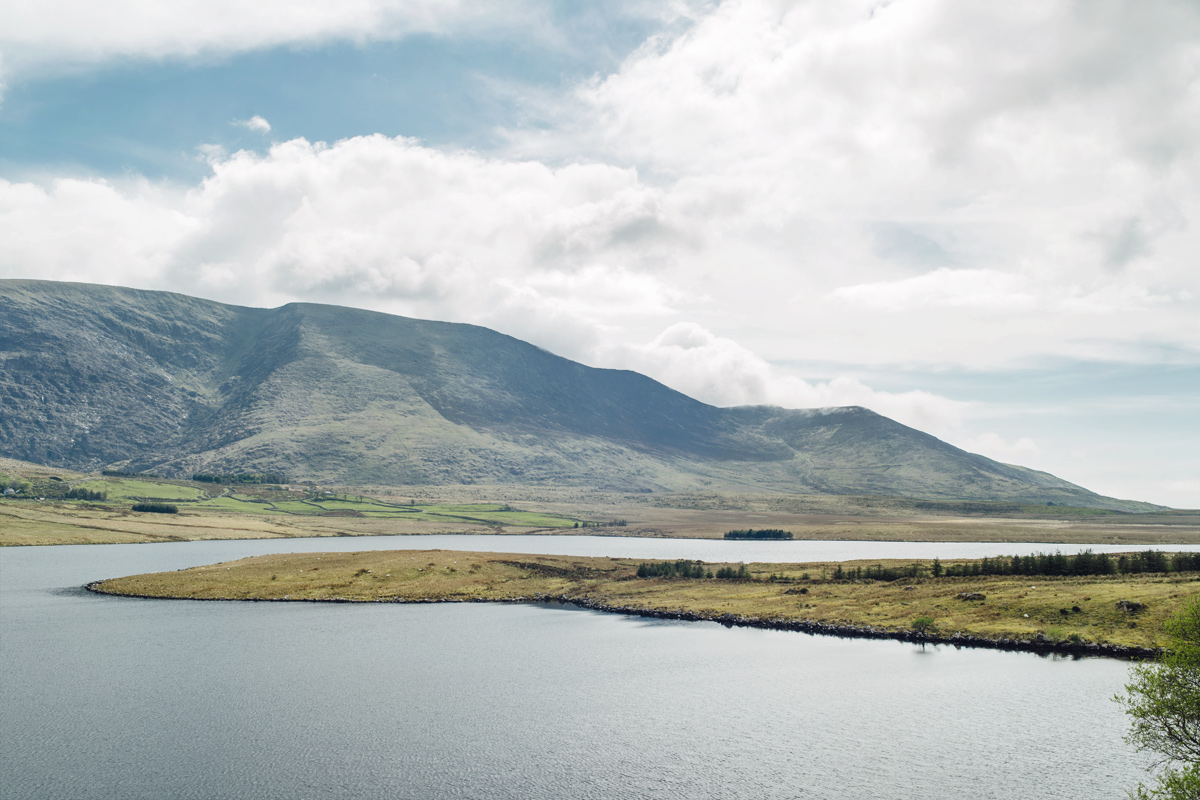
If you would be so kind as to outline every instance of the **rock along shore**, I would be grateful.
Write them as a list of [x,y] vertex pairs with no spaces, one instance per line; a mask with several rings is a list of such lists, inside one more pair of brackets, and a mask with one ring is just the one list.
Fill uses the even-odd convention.
[[1056,641],[1042,635],[1032,639],[990,638],[957,632],[947,636],[908,630],[889,630],[871,626],[823,622],[809,619],[799,620],[768,619],[725,613],[718,615],[682,610],[665,610],[613,605],[587,597],[539,594],[509,598],[384,598],[376,600],[360,600],[338,597],[309,599],[273,598],[167,598],[103,590],[100,586],[105,581],[96,581],[85,585],[85,589],[94,593],[143,599],[189,599],[205,601],[246,602],[371,603],[402,603],[409,604],[479,602],[484,603],[558,603],[595,611],[658,619],[719,623],[727,627],[743,627],[789,631],[845,638],[886,639],[919,644],[945,645],[1047,655],[1107,657],[1128,660],[1156,659],[1163,651],[1159,648],[1144,648],[1086,642]]

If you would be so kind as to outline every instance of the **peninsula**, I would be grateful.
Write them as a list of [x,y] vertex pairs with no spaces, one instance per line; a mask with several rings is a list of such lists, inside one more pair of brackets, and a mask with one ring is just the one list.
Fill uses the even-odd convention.
[[[96,582],[87,588],[97,592],[138,597],[212,600],[371,602],[566,602],[594,609],[641,615],[826,633],[1050,652],[1127,656],[1146,655],[1164,644],[1161,625],[1195,593],[1200,574],[1194,570],[1070,576],[995,575],[951,576],[957,572],[970,572],[972,562],[875,561],[830,563],[721,565],[691,561],[651,562],[625,559],[429,550],[266,555],[178,571],[140,575]],[[868,576],[887,573],[894,579],[881,581]]]

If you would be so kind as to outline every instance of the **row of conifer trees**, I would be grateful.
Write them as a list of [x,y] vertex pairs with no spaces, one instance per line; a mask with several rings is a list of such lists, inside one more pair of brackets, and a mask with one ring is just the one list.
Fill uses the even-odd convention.
[[680,560],[673,562],[640,563],[637,572],[637,577],[642,578],[662,577],[668,578],[752,580],[748,567],[744,564],[720,567],[715,571],[701,561]]
[[[991,575],[1054,576],[1087,576],[1150,573],[1200,572],[1200,553],[1179,552],[1173,554],[1152,550],[1115,556],[1087,550],[1077,554],[1041,553],[1024,556],[991,557],[947,565],[936,559],[929,566],[915,563],[902,566],[886,567],[880,564],[848,567],[838,563],[830,577],[834,580],[872,580],[889,581],[927,577],[966,577]],[[746,564],[721,567],[715,570],[700,561],[679,560],[639,564],[637,573],[638,578],[710,578],[740,580],[753,580]]]

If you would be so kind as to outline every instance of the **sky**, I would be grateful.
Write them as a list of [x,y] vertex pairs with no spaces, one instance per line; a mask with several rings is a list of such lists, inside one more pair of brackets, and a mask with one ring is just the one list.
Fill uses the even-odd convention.
[[250,5],[230,0],[0,2],[0,278],[44,278],[168,290],[254,307],[314,301],[487,326],[596,367],[635,369],[713,405],[865,406],[976,453],[1050,472],[1105,495],[1200,509],[1200,3],[1102,0],[840,0],[562,0],[262,0]]

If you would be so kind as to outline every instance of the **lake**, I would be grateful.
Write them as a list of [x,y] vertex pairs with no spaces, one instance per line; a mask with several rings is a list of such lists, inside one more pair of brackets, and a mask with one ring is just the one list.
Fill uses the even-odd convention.
[[748,798],[1090,798],[1118,795],[1144,777],[1141,758],[1124,745],[1125,717],[1109,698],[1122,687],[1128,665],[1105,659],[1074,660],[723,627],[712,623],[663,622],[554,606],[459,604],[413,606],[152,601],[91,595],[78,587],[94,579],[222,561],[267,552],[428,548],[745,561],[993,555],[1055,550],[1057,546],[840,542],[738,542],[597,537],[445,536],[272,540],[1,549],[0,558],[0,784],[5,798]]

